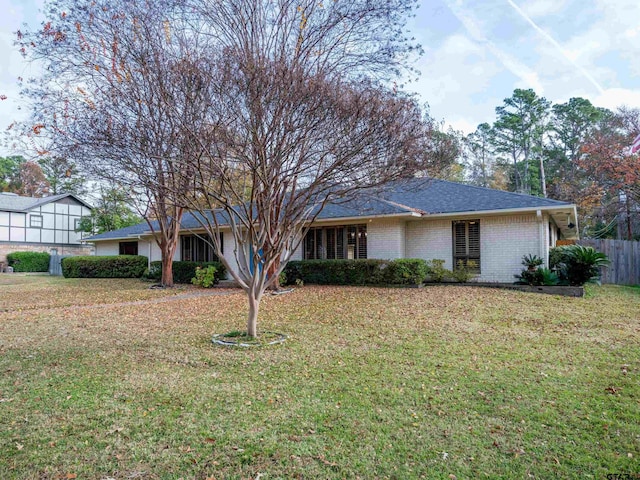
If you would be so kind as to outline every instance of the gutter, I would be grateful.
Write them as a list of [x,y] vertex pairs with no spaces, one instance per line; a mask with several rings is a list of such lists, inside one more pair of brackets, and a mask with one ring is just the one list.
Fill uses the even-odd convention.
[[575,209],[575,205],[571,204],[564,205],[539,207],[527,207],[503,209],[485,210],[462,211],[456,212],[432,213],[427,213],[421,217],[426,218],[451,217],[454,216],[467,216],[490,215],[521,213],[535,213],[539,211],[548,211],[568,209],[572,211]]

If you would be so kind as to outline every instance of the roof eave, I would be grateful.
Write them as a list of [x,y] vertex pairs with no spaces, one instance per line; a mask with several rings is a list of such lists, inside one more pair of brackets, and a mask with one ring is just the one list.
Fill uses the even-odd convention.
[[371,215],[367,215],[344,217],[316,218],[312,223],[317,224],[317,223],[340,222],[362,221],[365,220],[383,218],[406,218],[408,217],[419,218],[423,215],[417,212],[405,212],[401,213],[383,214]]
[[539,210],[542,211],[548,211],[568,209],[575,212],[575,205],[571,204],[560,204],[562,205],[546,206],[537,206],[486,210],[475,210],[437,213],[425,213],[421,218],[440,218],[447,217],[470,216],[483,215],[481,216],[494,215],[499,215],[523,213],[534,213]]

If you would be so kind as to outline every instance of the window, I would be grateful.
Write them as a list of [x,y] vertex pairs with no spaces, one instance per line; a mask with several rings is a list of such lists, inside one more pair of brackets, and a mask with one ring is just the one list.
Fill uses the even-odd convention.
[[469,268],[476,273],[480,273],[480,224],[479,220],[469,220],[467,221],[454,221],[452,226],[453,228],[453,262],[454,268],[462,262],[464,266]]
[[355,225],[317,228],[312,228],[308,231],[303,243],[303,259],[367,259],[367,232],[366,225],[362,225]]
[[131,241],[127,242],[120,242],[119,245],[119,254],[122,255],[138,255],[138,242],[136,241]]
[[30,227],[33,228],[42,228],[43,226],[43,216],[41,215],[35,215],[31,214],[30,217]]
[[[219,260],[215,253],[211,239],[207,236],[195,235],[190,235],[186,236],[181,236],[181,260],[184,261],[210,262]],[[223,245],[223,238],[222,233],[220,234],[221,248]]]

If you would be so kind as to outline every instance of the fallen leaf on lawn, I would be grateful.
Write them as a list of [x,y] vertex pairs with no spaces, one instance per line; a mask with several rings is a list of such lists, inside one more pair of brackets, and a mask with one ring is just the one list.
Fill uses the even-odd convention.
[[321,456],[314,457],[325,465],[333,467],[337,467],[337,463],[331,462],[327,460],[326,459],[323,455],[319,455]]
[[22,450],[24,447],[24,445],[19,443],[16,443],[16,446],[17,450]]
[[216,440],[213,438],[206,438],[205,441],[205,443],[212,444],[216,443]]
[[68,480],[72,480],[77,478],[77,474],[73,473],[68,473],[65,478]]

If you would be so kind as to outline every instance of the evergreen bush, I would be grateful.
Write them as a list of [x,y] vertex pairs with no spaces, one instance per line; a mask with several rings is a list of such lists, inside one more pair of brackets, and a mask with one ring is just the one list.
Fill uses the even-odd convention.
[[421,259],[405,259],[391,260],[363,259],[361,260],[312,260],[290,261],[284,270],[288,284],[297,284],[301,282],[308,284],[341,285],[418,285],[424,282],[427,272],[427,266],[425,261]]
[[[198,267],[205,268],[212,265],[216,270],[215,275],[215,283],[217,284],[220,280],[225,278],[226,274],[226,267],[220,262],[201,262],[179,261],[173,261],[173,278],[175,283],[189,284],[196,275],[196,270]],[[153,261],[150,266],[148,278],[154,280],[161,280],[162,262],[160,261]]]
[[7,254],[7,261],[9,266],[13,267],[14,272],[48,272],[50,259],[50,254],[45,252],[15,252]]
[[73,256],[62,259],[62,272],[65,278],[141,278],[147,266],[147,257],[136,255],[119,255],[117,256]]

